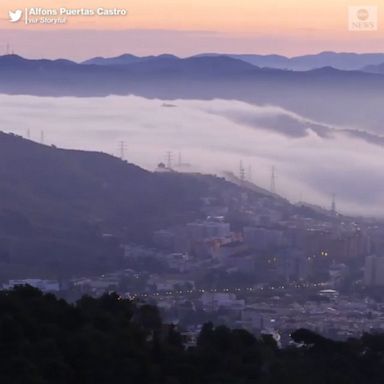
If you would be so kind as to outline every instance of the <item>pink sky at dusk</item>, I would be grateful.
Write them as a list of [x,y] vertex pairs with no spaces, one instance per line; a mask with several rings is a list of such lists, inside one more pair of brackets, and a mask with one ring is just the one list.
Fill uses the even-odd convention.
[[[0,6],[0,53],[5,52],[8,42],[16,53],[31,58],[43,57],[52,58],[63,57],[80,60],[93,56],[112,56],[128,52],[139,55],[157,54],[166,52],[182,56],[187,56],[203,52],[240,53],[276,53],[290,56],[327,50],[363,52],[384,52],[384,3],[377,0],[364,1],[352,0],[180,0],[2,0]],[[129,14],[123,17],[87,16],[68,17],[67,22],[61,26],[26,25],[22,22],[12,24],[8,20],[8,11],[27,7],[56,8],[125,8]],[[348,30],[348,7],[361,5],[378,6],[379,18],[378,30],[369,32],[364,31],[352,32]]]

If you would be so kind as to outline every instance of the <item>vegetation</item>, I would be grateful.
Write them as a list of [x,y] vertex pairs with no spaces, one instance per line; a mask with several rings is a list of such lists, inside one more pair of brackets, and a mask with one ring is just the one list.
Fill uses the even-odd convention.
[[115,294],[107,294],[97,299],[85,297],[73,305],[50,294],[44,294],[36,289],[26,286],[0,292],[0,382],[10,384],[101,383],[179,384],[270,383],[325,384],[384,383],[384,335],[365,335],[360,339],[352,339],[345,342],[332,341],[306,330],[298,330],[292,334],[293,340],[302,346],[279,349],[271,337],[258,338],[243,330],[231,330],[223,326],[215,327],[209,323],[204,325],[195,347],[187,349],[183,347],[182,337],[173,326],[166,326],[162,323],[156,307],[123,299]]
[[[182,174],[175,172],[156,173],[147,171],[120,159],[103,153],[61,149],[36,143],[14,135],[0,132],[0,281],[28,276],[62,279],[76,275],[94,275],[120,269],[124,263],[121,243],[136,243],[151,247],[155,230],[181,225],[207,216],[207,198],[213,206],[230,208],[228,219],[234,231],[250,223],[245,214],[239,214],[239,205],[245,194],[240,187],[221,178],[208,175]],[[248,199],[256,203],[265,196],[258,190],[247,190]],[[282,210],[295,214],[297,208],[286,201],[278,200],[283,206]]]
[[151,173],[117,158],[101,153],[59,149],[35,143],[17,136],[0,132],[0,279],[21,276],[51,276],[55,278],[63,278],[77,274],[95,274],[118,269],[121,265],[123,253],[119,243],[132,242],[150,245],[154,230],[191,221],[202,217],[202,203],[201,198],[217,191],[231,189],[236,190],[236,186],[214,177],[172,173],[166,174]]

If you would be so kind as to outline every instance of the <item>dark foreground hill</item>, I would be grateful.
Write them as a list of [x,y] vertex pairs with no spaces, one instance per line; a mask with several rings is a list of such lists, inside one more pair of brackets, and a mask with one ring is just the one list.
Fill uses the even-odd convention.
[[64,274],[86,271],[102,271],[117,266],[122,253],[119,244],[127,241],[149,243],[153,230],[180,223],[184,223],[201,217],[202,197],[221,191],[236,190],[236,186],[218,178],[200,175],[164,174],[152,173],[114,157],[102,153],[67,150],[46,146],[8,134],[0,133],[0,265],[3,274],[15,267],[24,276],[31,272],[55,271]]
[[114,383],[159,384],[278,384],[286,383],[305,384],[380,384],[384,382],[384,335],[365,335],[360,339],[351,339],[345,342],[336,342],[306,330],[293,331],[292,339],[302,347],[279,349],[273,339],[268,336],[257,338],[244,330],[231,330],[224,326],[215,327],[209,323],[204,325],[197,339],[196,345],[186,349],[182,335],[175,327],[163,324],[156,307],[136,303],[123,299],[113,294],[96,299],[85,297],[73,305],[30,287],[17,287],[13,291],[0,291],[0,382],[10,384],[109,384]]

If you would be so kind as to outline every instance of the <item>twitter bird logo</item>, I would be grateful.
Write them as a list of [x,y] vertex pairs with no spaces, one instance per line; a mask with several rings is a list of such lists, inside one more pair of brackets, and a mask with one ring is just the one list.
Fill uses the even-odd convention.
[[20,21],[21,18],[23,13],[22,10],[18,10],[14,11],[9,11],[9,18],[10,22],[15,23],[19,21]]

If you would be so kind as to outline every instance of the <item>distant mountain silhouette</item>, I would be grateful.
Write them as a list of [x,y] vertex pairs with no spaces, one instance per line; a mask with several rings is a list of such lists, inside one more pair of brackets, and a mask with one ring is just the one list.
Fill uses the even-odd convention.
[[[286,69],[298,71],[309,70],[329,66],[343,70],[358,70],[365,66],[370,65],[380,64],[384,62],[384,53],[366,53],[362,54],[352,53],[323,52],[318,54],[298,56],[290,58],[279,55],[236,54],[229,54],[228,56],[239,59],[260,67],[266,67],[280,69]],[[210,54],[203,54],[202,56],[210,56]]]
[[157,56],[149,56],[141,57],[130,54],[124,54],[117,57],[107,58],[101,57],[97,57],[86,60],[81,64],[104,65],[104,66],[111,65],[126,65],[138,62],[150,61],[152,60],[168,58],[169,59],[178,59],[176,56],[168,54],[164,54]]
[[[162,55],[148,58],[142,61],[130,58],[126,65],[109,65],[79,64],[66,60],[28,60],[16,55],[0,56],[0,92],[15,94],[21,93],[26,94],[61,96],[65,95],[86,96],[117,94],[131,94],[167,98],[199,97],[204,98],[219,97],[221,92],[226,99],[228,91],[248,97],[250,86],[254,95],[266,94],[287,86],[323,88],[329,86],[333,88],[344,88],[347,84],[364,88],[381,88],[384,77],[357,71],[341,71],[328,66],[309,71],[299,72],[267,68],[260,68],[246,62],[226,56],[195,57],[182,59],[169,55]],[[237,83],[237,88],[233,89],[233,82]],[[214,83],[208,87],[209,82]]]
[[29,68],[30,69],[43,69],[54,68],[59,70],[66,68],[73,68],[78,66],[78,64],[69,60],[62,59],[54,60],[43,59],[35,60],[30,60],[17,55],[11,54],[13,55],[8,55],[0,56],[0,68],[4,70],[5,69],[12,69],[16,70]]
[[236,74],[253,71],[257,69],[256,67],[243,61],[226,56],[204,57],[194,57],[182,59],[172,55],[168,55],[150,56],[141,58],[129,55],[125,55],[117,58],[105,59],[92,59],[82,64],[105,66],[123,68],[131,74],[172,74],[179,74],[198,75],[203,77],[209,75],[213,76],[220,74]]
[[[281,55],[272,54],[268,55],[252,54],[231,54],[205,53],[193,56],[194,58],[221,57],[225,56],[244,61],[258,67],[290,70],[299,71],[309,70],[328,66],[336,69],[345,70],[359,70],[368,65],[377,65],[384,62],[384,53],[365,53],[327,52],[322,52],[317,54],[297,56],[291,58]],[[117,57],[108,58],[98,57],[87,60],[82,64],[109,65],[128,65],[134,63],[155,60],[159,58],[166,57],[177,59],[177,57],[172,55],[149,56],[143,57],[136,56],[129,54],[125,54]]]
[[252,73],[259,70],[252,65],[239,60],[223,56],[219,57],[196,58],[180,59],[170,55],[161,55],[141,61],[134,60],[125,65],[110,65],[78,64],[65,60],[28,60],[16,55],[0,56],[0,92],[15,94],[24,93],[28,94],[61,96],[65,95],[84,96],[116,94],[127,94],[134,93],[136,84],[144,84],[150,81],[160,81],[179,78],[212,80],[229,76],[235,76]]
[[181,59],[168,55],[155,56],[142,61],[135,60],[125,65],[109,65],[79,64],[65,60],[29,60],[13,55],[0,57],[0,93],[11,94],[23,94],[45,96],[83,96],[132,95],[166,100],[185,99],[233,99],[258,104],[270,104],[279,106],[306,117],[325,123],[381,132],[384,113],[380,101],[384,91],[384,75],[369,73],[361,71],[349,71],[339,70],[329,66],[306,71],[297,71],[258,67],[235,58],[219,55]]
[[378,74],[384,74],[384,62],[378,65],[369,65],[362,68],[363,71]]

